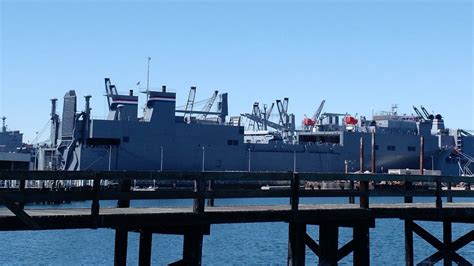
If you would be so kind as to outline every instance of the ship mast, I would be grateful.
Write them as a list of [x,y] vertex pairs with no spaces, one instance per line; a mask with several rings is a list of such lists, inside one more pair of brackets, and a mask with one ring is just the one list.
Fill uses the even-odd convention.
[[147,100],[148,102],[149,86],[149,73],[150,65],[151,57],[146,58],[148,59],[147,62],[147,79],[146,90]]
[[6,118],[4,115],[2,118],[1,116],[2,122],[2,132],[6,132],[6,126],[5,122]]

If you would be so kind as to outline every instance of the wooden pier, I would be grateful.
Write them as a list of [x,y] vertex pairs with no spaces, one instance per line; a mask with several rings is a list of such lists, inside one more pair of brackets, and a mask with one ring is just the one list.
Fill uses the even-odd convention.
[[[417,176],[409,175],[317,173],[269,172],[156,172],[126,171],[95,172],[0,171],[0,180],[17,180],[19,188],[0,191],[0,200],[7,208],[0,212],[0,231],[99,228],[109,228],[115,230],[115,265],[126,265],[128,232],[140,232],[139,265],[149,265],[151,261],[151,245],[154,234],[175,234],[184,236],[182,259],[176,262],[170,262],[171,265],[201,265],[203,238],[211,233],[211,224],[282,222],[288,223],[288,265],[304,265],[306,247],[319,257],[319,265],[337,265],[338,261],[352,253],[354,265],[370,265],[369,229],[375,227],[375,219],[395,218],[404,220],[405,236],[405,258],[406,265],[433,265],[443,259],[444,265],[473,265],[456,252],[474,240],[474,229],[457,239],[452,239],[452,223],[474,223],[474,190],[469,190],[473,177]],[[93,185],[81,190],[63,191],[25,188],[27,180],[33,180],[62,182],[66,180],[83,180]],[[214,200],[224,198],[287,198],[289,202],[285,205],[251,206],[215,206]],[[193,204],[187,207],[156,207],[144,208],[130,207],[130,200],[152,200],[169,199],[193,199]],[[28,209],[27,203],[45,201],[86,201],[91,201],[91,208],[66,208]],[[159,187],[153,190],[132,190],[133,181],[150,182],[156,181],[172,183],[183,182],[194,184],[190,187]],[[413,234],[418,235],[438,251],[427,258],[416,258],[413,247]],[[300,204],[300,199],[305,197],[342,197],[350,199],[347,204]],[[435,221],[443,224],[443,239],[437,239],[419,225],[417,221]],[[222,184],[249,182],[286,184],[287,186],[265,189],[226,186]],[[355,184],[353,189],[342,186],[332,189],[321,189],[306,184],[337,181]],[[338,243],[340,226],[352,228],[353,238],[339,248]],[[373,204],[369,201],[374,197],[404,197],[403,202],[391,204]],[[307,231],[307,225],[319,225],[319,239],[314,239]],[[413,197],[434,197],[433,203],[413,203]],[[105,200],[117,200],[115,208],[101,208],[100,202]],[[102,186],[104,180],[113,181],[119,184],[113,191]],[[453,203],[451,199],[460,197],[469,198],[471,202]],[[453,189],[459,184],[467,185],[465,190]]]

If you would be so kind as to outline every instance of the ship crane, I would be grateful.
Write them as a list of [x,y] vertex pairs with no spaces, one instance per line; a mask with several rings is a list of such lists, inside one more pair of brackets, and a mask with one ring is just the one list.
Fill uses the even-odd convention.
[[272,103],[272,104],[268,110],[267,109],[267,105],[264,105],[264,109],[261,115],[264,121],[264,125],[263,123],[264,130],[267,130],[268,121],[270,118],[274,105],[274,103]]
[[[259,103],[257,102],[255,103],[254,104],[253,109],[253,113],[251,114],[255,115],[255,116],[260,118],[260,121],[261,121],[262,113],[260,108],[259,107]],[[255,121],[257,122],[257,128],[259,130],[261,130],[263,126],[263,122],[258,122],[259,121]]]
[[202,110],[203,114],[198,118],[204,120],[207,116],[213,105],[218,95],[218,90],[216,90],[211,97],[205,104]]
[[252,112],[251,114],[243,114],[242,116],[246,117],[246,118],[250,119],[250,121],[248,125],[248,129],[257,130],[267,130],[267,126],[271,123],[273,124],[270,127],[277,129],[274,126],[279,124],[270,122],[269,120],[275,104],[273,102],[271,105],[269,109],[267,109],[267,105],[264,105],[263,111],[259,106],[259,102],[255,102],[253,105]]
[[270,117],[272,113],[275,103],[272,103],[270,107],[266,112],[266,115],[265,120],[271,119],[270,118]]
[[106,78],[104,79],[105,83],[106,94],[107,98],[108,106],[110,109],[111,104],[110,100],[112,95],[118,95],[118,93],[116,87],[116,86],[111,84],[110,78]]
[[287,110],[288,112],[288,106],[289,98],[284,98],[284,100],[283,101],[279,100],[276,100],[277,107],[279,114],[279,121],[282,126],[286,128],[287,127],[288,127],[289,120]]
[[425,115],[427,119],[432,120],[434,119],[434,115],[429,113],[423,106],[420,106],[421,109]]
[[272,111],[274,107],[273,103],[267,111],[267,109],[265,104],[263,110],[259,108],[259,103],[255,102],[252,109],[252,113],[241,114],[241,116],[246,118],[250,120],[247,128],[254,130],[267,130],[268,127],[278,130],[282,135],[284,140],[285,140],[289,143],[293,143],[294,139],[295,126],[294,119],[294,114],[288,114],[288,107],[289,99],[285,98],[282,100],[276,100],[276,105],[278,109],[279,115],[279,122],[277,123],[269,120]]
[[[247,114],[240,114],[244,117],[245,117],[258,124],[262,124],[265,122],[267,126],[273,128],[277,130],[281,130],[282,131],[286,129],[281,125],[270,121],[265,121],[260,117],[254,114],[250,114],[246,113]],[[258,130],[260,130],[259,128]]]
[[419,110],[416,106],[413,106],[414,111],[415,111],[419,118],[423,120],[428,118],[424,116]]
[[190,122],[191,120],[191,114],[193,110],[194,103],[196,92],[196,87],[192,86],[190,89],[184,114],[184,121],[186,122]]
[[244,117],[246,117],[250,119],[249,127],[247,128],[254,130],[261,130],[262,126],[260,125],[263,124],[262,113],[260,109],[258,101],[253,104],[252,113],[253,114],[245,114]]
[[312,118],[304,118],[303,123],[304,128],[308,130],[312,131],[318,120],[320,116],[325,104],[325,99],[324,101],[323,99],[318,108],[314,114]]

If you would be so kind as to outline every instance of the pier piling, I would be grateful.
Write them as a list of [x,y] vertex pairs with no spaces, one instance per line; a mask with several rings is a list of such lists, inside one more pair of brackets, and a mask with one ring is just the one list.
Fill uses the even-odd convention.
[[370,258],[369,235],[369,229],[370,225],[369,221],[365,222],[361,222],[354,226],[353,233],[353,237],[355,242],[353,254],[354,260],[354,265],[359,265],[366,266],[370,265]]
[[289,232],[288,255],[288,265],[293,266],[305,265],[305,249],[306,247],[305,242],[306,228],[306,224],[302,223],[298,223],[294,222],[295,223],[289,223]]
[[128,230],[123,228],[117,228],[115,234],[115,238],[114,259],[114,265],[117,266],[125,266],[127,261],[127,254],[128,234]]
[[405,261],[407,266],[413,266],[414,264],[414,257],[413,236],[413,229],[412,225],[413,221],[411,220],[405,220],[404,222],[405,232],[404,230],[405,238]]
[[140,234],[139,249],[139,265],[142,266],[146,266],[151,265],[151,258],[152,238],[152,234],[151,230],[145,229],[141,230]]
[[319,242],[320,248],[319,265],[323,266],[333,266],[337,265],[338,259],[338,226],[331,223],[324,223],[319,226]]
[[190,230],[184,234],[183,249],[183,261],[185,265],[201,265],[202,259],[202,253],[203,233],[201,228],[195,228]]
[[[127,228],[120,227],[116,229],[115,238],[114,265],[119,266],[126,265],[127,259],[128,232]],[[129,179],[123,179],[125,180],[120,180],[119,185],[119,192],[130,192],[131,180]],[[117,205],[118,208],[126,208],[130,207],[130,200],[118,200]]]

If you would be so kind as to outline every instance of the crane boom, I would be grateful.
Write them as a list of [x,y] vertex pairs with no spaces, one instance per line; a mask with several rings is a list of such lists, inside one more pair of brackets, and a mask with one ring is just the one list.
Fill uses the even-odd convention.
[[110,99],[111,95],[115,95],[119,94],[117,92],[116,86],[111,84],[110,78],[105,78],[104,81],[105,83],[106,95],[109,109],[111,104]]
[[413,106],[413,108],[416,113],[419,117],[423,119],[427,119],[428,118],[423,116],[423,115],[416,106]]
[[206,112],[202,115],[201,115],[200,119],[204,119],[206,118],[208,114],[207,114],[211,109],[218,95],[218,90],[216,90],[211,97],[204,106],[202,110],[202,112]]
[[275,104],[276,103],[272,103],[270,107],[267,111],[266,116],[267,121],[270,117]]
[[430,116],[429,112],[422,106],[420,106],[421,110],[422,110],[426,117],[427,118],[431,117]]
[[264,122],[270,127],[279,130],[284,130],[284,127],[276,123],[269,121],[265,121],[260,117],[254,114],[250,114],[246,113],[248,114],[241,114],[241,116],[243,116],[257,123],[258,124],[263,124]]
[[281,101],[282,100],[276,100],[277,107],[279,114],[279,121],[281,125],[284,125],[286,120],[285,117],[284,110],[284,106]]
[[283,106],[283,110],[286,115],[288,111],[289,98],[284,98],[282,106]]
[[313,117],[313,121],[314,119],[315,123],[320,116],[322,111],[325,104],[325,100],[322,100],[322,101],[319,106]]
[[190,113],[193,109],[193,108],[195,97],[196,91],[196,87],[192,86],[194,87],[191,87],[189,93],[187,103],[185,108],[184,119],[186,122],[187,120],[188,116],[190,121],[191,113]]
[[[258,102],[255,102],[253,106],[252,114],[253,116],[261,118],[262,117],[260,107]],[[261,130],[261,124],[263,125],[262,119],[258,120],[253,120],[255,121],[257,126],[257,130]]]

